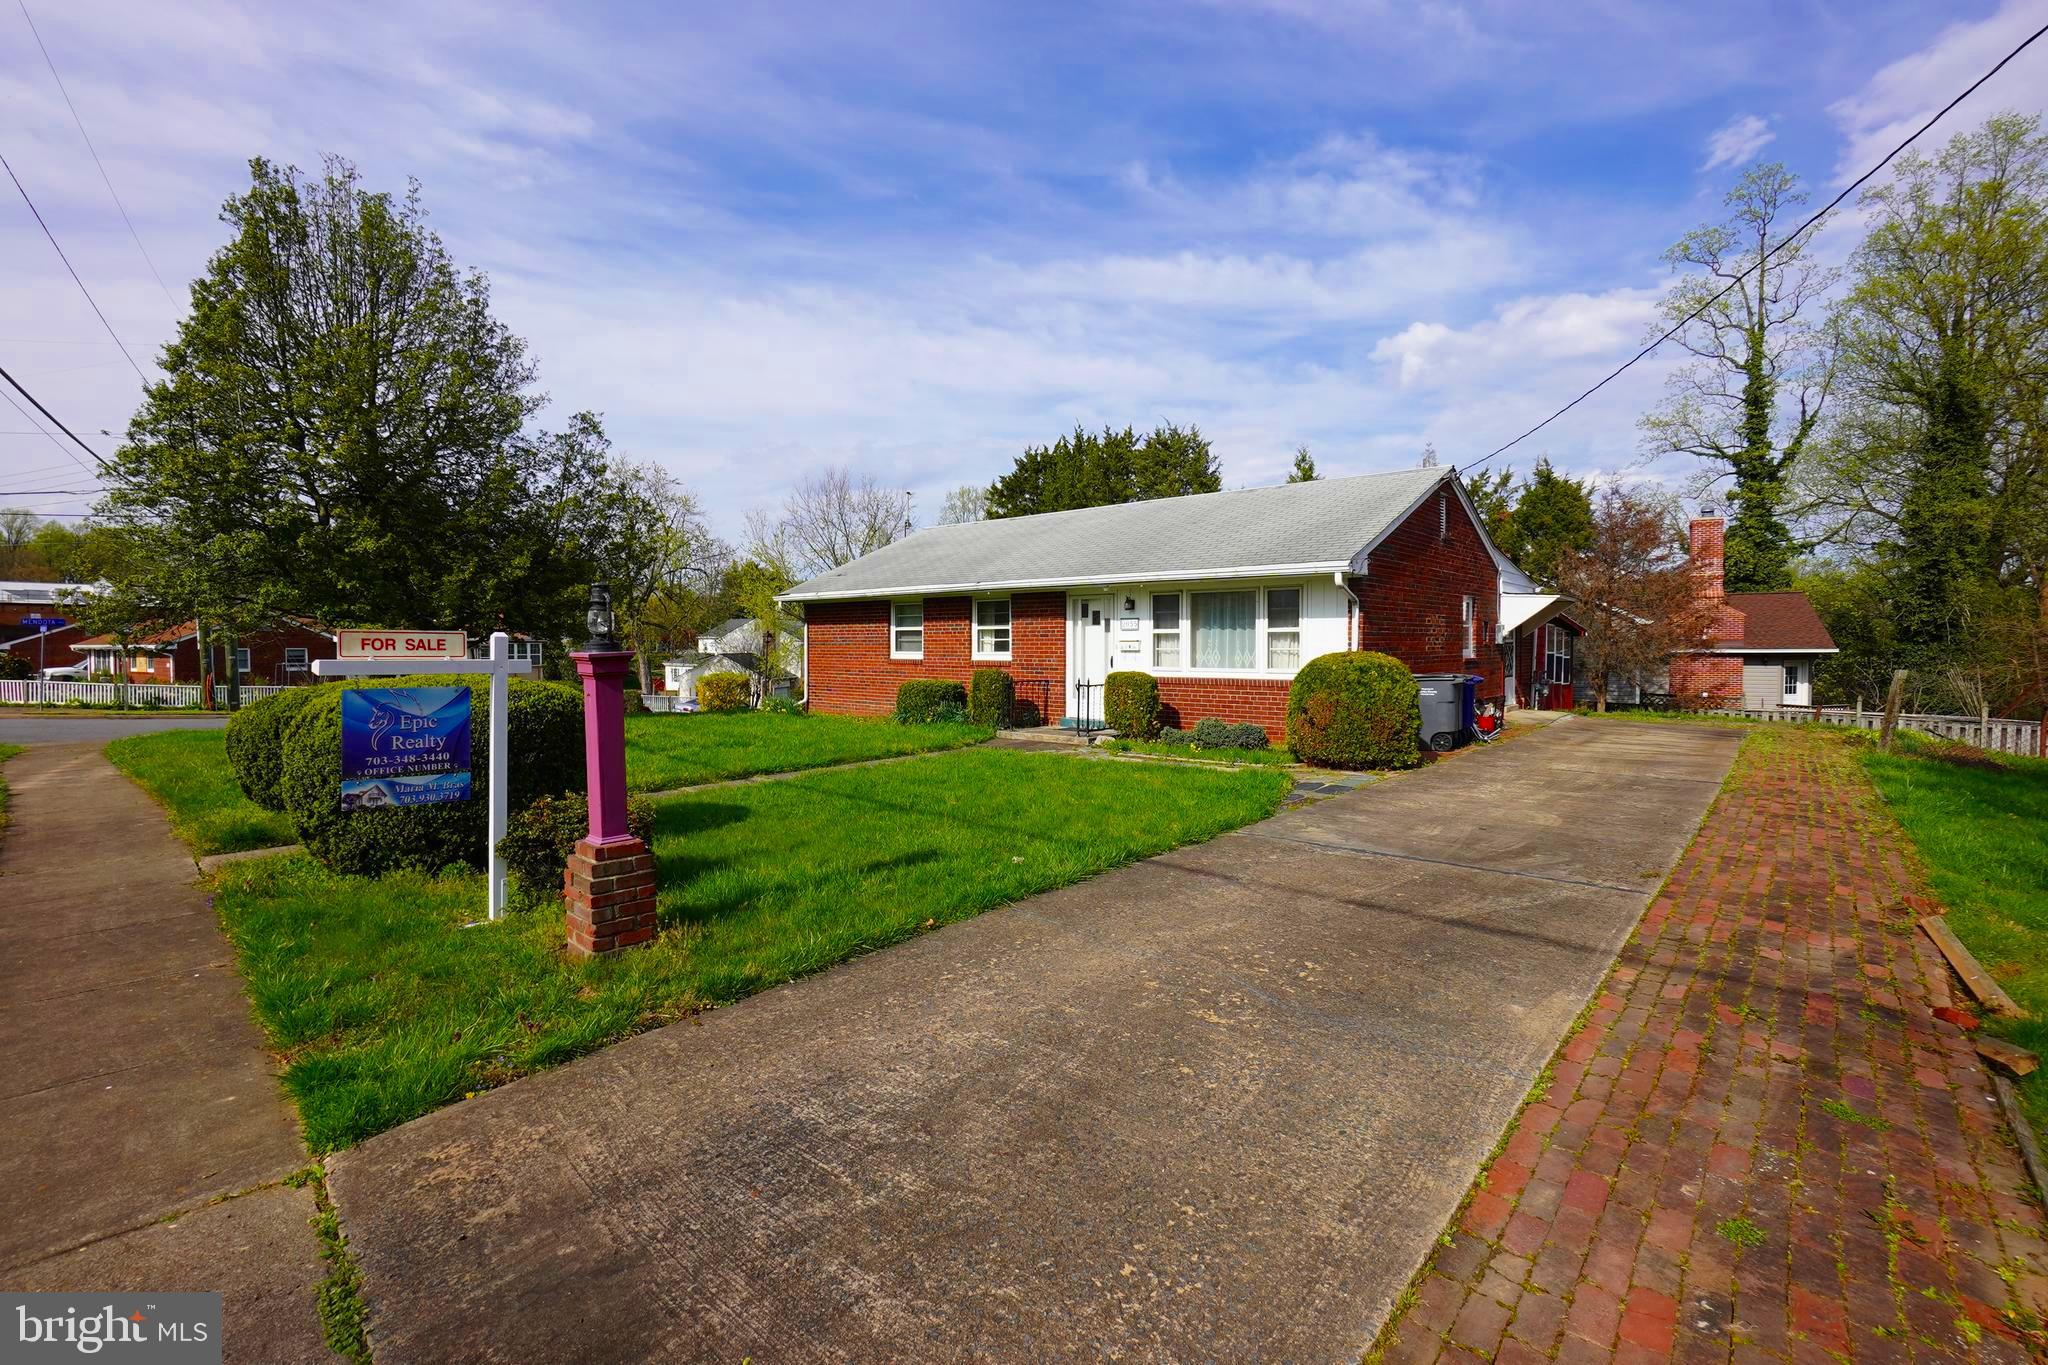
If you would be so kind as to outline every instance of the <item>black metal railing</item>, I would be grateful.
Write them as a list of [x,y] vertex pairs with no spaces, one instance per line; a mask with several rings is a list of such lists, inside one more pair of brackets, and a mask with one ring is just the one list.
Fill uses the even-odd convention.
[[1085,736],[1090,736],[1107,728],[1102,712],[1104,684],[1077,681],[1074,686],[1076,702],[1073,729]]

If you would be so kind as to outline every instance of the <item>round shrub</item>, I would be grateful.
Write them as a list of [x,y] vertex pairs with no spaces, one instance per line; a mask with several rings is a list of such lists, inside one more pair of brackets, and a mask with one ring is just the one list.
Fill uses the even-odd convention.
[[1160,705],[1157,678],[1141,671],[1118,671],[1109,673],[1104,686],[1104,723],[1126,738],[1148,739],[1157,736],[1160,726]]
[[1163,726],[1156,737],[1160,744],[1170,747],[1185,747],[1191,743],[1192,736],[1190,732],[1169,726]]
[[696,691],[700,709],[709,712],[737,712],[749,709],[751,702],[751,687],[745,675],[735,672],[718,672],[709,674],[698,680]]
[[[561,898],[563,877],[576,843],[587,835],[589,822],[587,794],[579,791],[557,796],[543,796],[511,814],[506,835],[498,844],[513,884],[514,902],[522,908],[533,908]],[[627,805],[628,831],[645,843],[651,842],[655,817],[655,805],[644,797],[630,796]]]
[[1269,747],[1269,739],[1263,727],[1255,723],[1246,722],[1231,726],[1227,747],[1249,750],[1262,750]]
[[[286,733],[281,789],[287,810],[307,851],[337,872],[370,876],[401,868],[433,873],[453,862],[481,869],[485,855],[488,768],[489,682],[486,676],[463,674],[360,679],[348,686],[385,688],[467,686],[471,688],[471,799],[443,804],[344,811],[341,807],[341,688],[317,687]],[[508,743],[511,760],[509,799],[512,810],[522,809],[542,796],[581,790],[585,784],[582,698],[577,688],[516,678],[509,681]]]
[[1334,768],[1406,768],[1419,762],[1420,707],[1418,686],[1405,664],[1385,654],[1368,651],[1330,653],[1312,660],[1301,668],[1290,687],[1286,729],[1288,743],[1297,761]]
[[967,691],[960,682],[941,679],[921,679],[902,683],[898,689],[894,716],[898,723],[909,724],[930,723],[945,720],[965,720],[967,712]]
[[1218,718],[1211,717],[1199,720],[1191,731],[1192,742],[1199,748],[1215,748],[1228,747],[1235,728]]
[[973,671],[968,691],[967,716],[975,724],[998,728],[1009,724],[1014,704],[1014,681],[1008,672],[998,669],[982,669]]
[[284,811],[285,803],[281,788],[286,734],[304,707],[322,693],[317,685],[292,688],[251,703],[231,715],[223,735],[226,755],[244,796],[267,810]]

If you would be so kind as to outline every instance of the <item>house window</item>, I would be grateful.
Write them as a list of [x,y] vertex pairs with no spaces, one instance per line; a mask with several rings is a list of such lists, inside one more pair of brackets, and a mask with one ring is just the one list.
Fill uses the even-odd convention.
[[1248,670],[1255,667],[1257,592],[1252,590],[1221,592],[1199,592],[1191,594],[1193,636],[1192,663],[1195,668]]
[[304,671],[308,661],[308,650],[303,647],[287,647],[284,651],[284,662],[287,669],[293,671]]
[[1291,673],[1299,669],[1301,658],[1300,629],[1300,588],[1275,588],[1267,590],[1267,627],[1266,668],[1271,671]]
[[1799,695],[1801,684],[1801,670],[1798,664],[1785,664],[1783,671],[1783,694],[1788,699],[1795,699]]
[[1152,664],[1155,668],[1178,669],[1182,663],[1182,639],[1181,598],[1179,593],[1156,593],[1151,596]]
[[924,647],[923,605],[921,600],[896,602],[892,604],[892,630],[891,653],[892,658],[922,659]]
[[1010,659],[1012,650],[1012,604],[1009,598],[976,599],[975,606],[975,630],[973,654],[976,659]]
[[1479,651],[1479,623],[1476,597],[1472,595],[1465,595],[1462,600],[1462,618],[1464,626],[1464,657],[1469,660],[1477,658]]
[[237,674],[248,674],[251,670],[251,659],[249,647],[240,647],[235,650],[235,670]]

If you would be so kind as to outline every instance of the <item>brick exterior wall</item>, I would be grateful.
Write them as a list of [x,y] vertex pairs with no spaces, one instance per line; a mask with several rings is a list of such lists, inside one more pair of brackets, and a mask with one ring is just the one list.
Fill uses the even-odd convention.
[[[1499,580],[1496,566],[1458,497],[1446,495],[1440,535],[1438,498],[1429,498],[1371,553],[1368,574],[1350,583],[1364,610],[1357,648],[1392,654],[1416,672],[1466,672],[1484,676],[1479,699],[1501,701],[1504,695],[1504,670],[1495,641],[1499,603]],[[1462,598],[1475,596],[1479,620],[1475,657],[1465,656]]]
[[1743,701],[1743,657],[1736,655],[1681,654],[1672,658],[1670,668],[1671,687],[1678,706],[1682,708],[1721,707],[1741,708]]
[[[1013,595],[1013,651],[1010,663],[978,663],[971,659],[971,597],[926,597],[924,655],[916,661],[889,658],[890,604],[886,599],[806,604],[809,704],[821,712],[886,716],[893,710],[897,687],[911,679],[937,677],[966,681],[977,667],[1004,667],[1016,679],[1021,723],[1035,723],[1027,710],[1037,710],[1047,724],[1064,717],[1067,594],[1064,590]],[[1499,600],[1498,570],[1459,499],[1448,495],[1441,535],[1437,499],[1428,499],[1372,553],[1368,574],[1349,583],[1365,608],[1352,647],[1389,652],[1417,672],[1468,672],[1482,675],[1481,700],[1503,700],[1503,666],[1494,641]],[[1275,743],[1283,743],[1289,679],[1159,676],[1164,723],[1185,728],[1206,717],[1261,724]],[[1473,596],[1479,617],[1475,657],[1465,656],[1462,599]]]
[[857,715],[887,715],[893,711],[898,686],[918,678],[950,678],[966,684],[975,670],[994,667],[1009,672],[1015,682],[1020,724],[1056,723],[1064,716],[1066,592],[1021,592],[1012,596],[1012,650],[1009,662],[972,660],[972,598],[961,596],[925,598],[923,658],[914,661],[890,658],[891,604],[887,599],[806,604],[809,705],[822,712]]

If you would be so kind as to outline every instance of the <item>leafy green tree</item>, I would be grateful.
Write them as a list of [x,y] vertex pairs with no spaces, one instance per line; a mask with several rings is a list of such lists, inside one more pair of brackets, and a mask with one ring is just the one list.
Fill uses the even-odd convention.
[[641,690],[651,690],[651,660],[674,649],[675,599],[688,586],[709,581],[723,549],[711,533],[698,502],[667,471],[651,463],[614,462],[608,466],[589,519],[597,574],[610,586],[623,639],[635,652]]
[[543,402],[525,346],[491,315],[488,281],[459,271],[426,223],[416,182],[401,199],[364,189],[350,163],[330,157],[320,178],[254,159],[249,189],[223,205],[230,237],[191,288],[191,305],[119,450],[96,516],[126,542],[103,617],[164,621],[193,617],[232,632],[298,613],[334,626],[420,624],[485,630],[499,623],[553,637],[571,631],[592,565],[590,516],[604,469],[602,428],[588,413],[557,434],[527,432]]
[[1312,456],[1307,445],[1298,446],[1294,455],[1292,469],[1287,479],[1287,483],[1300,483],[1318,480],[1319,476]]
[[1220,467],[1200,429],[1167,423],[1140,439],[1130,426],[1119,432],[1106,427],[1098,437],[1079,427],[1050,446],[1028,447],[1009,473],[997,479],[988,490],[986,513],[992,519],[1217,491],[1221,489]]
[[1588,483],[1557,473],[1547,458],[1539,459],[1530,480],[1520,488],[1508,525],[1508,542],[1501,547],[1522,568],[1544,583],[1557,584],[1561,565],[1567,555],[1591,550],[1595,537],[1595,517]]
[[1513,543],[1512,521],[1515,499],[1512,467],[1504,467],[1493,471],[1474,470],[1465,476],[1466,490],[1479,514],[1486,533],[1503,552],[1512,554],[1508,547]]
[[1733,510],[1725,541],[1725,575],[1731,592],[1787,588],[1797,544],[1785,520],[1786,484],[1824,411],[1833,373],[1828,333],[1812,321],[1837,274],[1811,260],[1811,231],[1765,260],[1806,199],[1797,177],[1776,162],[1747,171],[1725,198],[1729,216],[1688,233],[1664,254],[1679,277],[1661,303],[1664,325],[1681,324],[1676,339],[1695,359],[1674,373],[1667,402],[1641,422],[1650,454],[1695,456],[1709,467],[1708,485],[1732,477],[1728,498]]
[[986,513],[987,488],[977,485],[961,485],[950,490],[945,497],[938,521],[940,525],[964,524],[984,520]]

